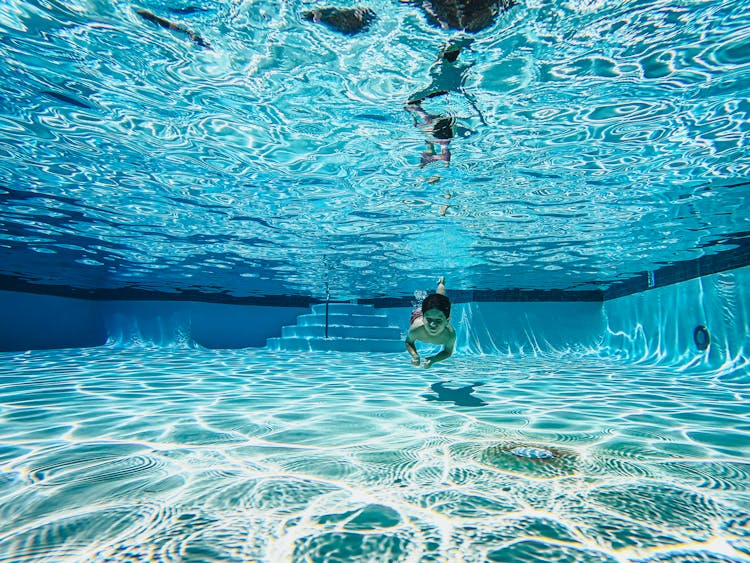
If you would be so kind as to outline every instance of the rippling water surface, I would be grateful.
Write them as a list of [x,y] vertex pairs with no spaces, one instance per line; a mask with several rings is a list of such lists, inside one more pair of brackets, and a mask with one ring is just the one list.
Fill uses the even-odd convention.
[[412,368],[402,357],[385,355],[288,355],[259,351],[124,351],[100,349],[2,354],[0,379],[0,561],[56,561],[239,561],[590,562],[732,562],[750,560],[750,406],[746,375],[725,380],[709,372],[675,373],[665,368],[619,364],[595,356],[565,355],[533,358],[457,357],[430,371]]
[[[195,3],[111,0],[8,0],[0,5],[0,274],[28,282],[96,289],[221,292],[239,296],[285,293],[325,295],[320,272],[325,272],[335,298],[408,295],[438,271],[455,272],[453,287],[467,289],[596,289],[663,265],[731,249],[747,239],[748,116],[750,111],[750,11],[746,0],[668,2],[662,1],[529,0],[518,2],[491,26],[471,36],[474,43],[462,53],[462,87],[424,103],[425,110],[457,119],[452,162],[418,167],[427,138],[403,106],[412,94],[430,84],[430,71],[443,45],[460,34],[434,27],[413,4],[388,0],[367,1],[377,18],[366,32],[348,37],[300,17],[303,11],[322,4],[311,0]],[[137,9],[146,9],[200,36],[205,45],[139,17]]]

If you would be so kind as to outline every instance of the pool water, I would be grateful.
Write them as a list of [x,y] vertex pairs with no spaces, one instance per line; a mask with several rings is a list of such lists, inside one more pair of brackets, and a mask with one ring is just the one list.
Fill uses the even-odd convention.
[[265,350],[217,351],[178,349],[133,350],[104,348],[2,354],[0,364],[0,561],[163,561],[228,562],[239,561],[574,562],[721,562],[750,560],[750,396],[747,373],[726,375],[620,362],[590,352],[518,357],[458,355],[430,370],[411,367],[405,354],[284,354]]
[[[446,273],[450,290],[532,290],[601,291],[677,263],[719,255],[733,267],[747,266],[750,86],[750,2],[744,0],[682,1],[518,0],[488,28],[469,34],[434,26],[416,1],[362,0],[378,16],[366,33],[345,36],[302,17],[303,11],[335,2],[304,0],[203,1],[171,0],[3,0],[0,5],[0,267],[7,289],[95,294],[100,299],[141,299],[144,292],[209,301],[301,295],[339,300],[410,296]],[[450,166],[441,161],[419,166],[430,137],[404,104],[433,83],[438,55],[450,43],[469,41],[452,72],[443,75],[448,94],[424,100],[427,113],[456,118]],[[204,38],[209,49],[138,14],[144,9]]]

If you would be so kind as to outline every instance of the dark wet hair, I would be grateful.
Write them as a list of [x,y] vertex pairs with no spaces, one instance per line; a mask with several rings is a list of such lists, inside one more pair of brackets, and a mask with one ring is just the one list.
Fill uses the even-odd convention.
[[440,294],[430,294],[422,301],[422,312],[424,313],[432,309],[437,309],[444,313],[445,317],[449,319],[451,307],[451,301],[447,296]]

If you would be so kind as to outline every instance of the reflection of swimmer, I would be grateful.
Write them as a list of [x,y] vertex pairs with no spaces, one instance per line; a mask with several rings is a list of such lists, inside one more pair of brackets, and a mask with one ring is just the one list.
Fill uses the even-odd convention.
[[[476,111],[482,123],[486,123],[472,96],[464,88],[466,71],[474,65],[459,60],[459,56],[464,48],[468,48],[474,40],[467,37],[460,37],[451,41],[441,52],[435,64],[429,70],[431,81],[429,85],[411,95],[405,107],[415,118],[415,125],[424,129],[431,138],[428,142],[428,150],[421,154],[420,166],[440,160],[449,163],[451,155],[448,145],[455,135],[456,120],[453,116],[427,113],[421,105],[423,101],[440,97],[448,94],[453,91],[461,93]],[[440,152],[436,152],[436,144],[441,147]]]
[[[421,154],[420,167],[424,166],[427,164],[441,160],[449,164],[451,157],[451,153],[449,149],[449,145],[454,135],[455,118],[430,114],[425,111],[418,102],[405,107],[415,117],[415,125],[425,130],[429,137],[427,144],[428,149]],[[440,152],[436,152],[436,145],[440,147]]]
[[210,45],[200,36],[182,25],[158,16],[146,10],[138,10],[137,14],[147,21],[154,23],[163,28],[175,31],[177,31],[186,35],[194,42],[200,46],[206,48],[211,49]]
[[459,61],[459,57],[464,49],[469,49],[473,42],[472,38],[463,36],[451,40],[440,53],[437,60],[429,70],[431,81],[429,85],[410,96],[407,105],[421,104],[425,100],[447,95],[451,92],[458,92],[464,96],[477,113],[482,123],[486,125],[484,118],[473,97],[465,89],[466,72],[475,64],[471,62]]
[[356,8],[345,8],[325,7],[303,12],[302,15],[303,19],[317,23],[322,23],[334,30],[347,35],[352,35],[357,33],[366,29],[375,18],[375,13],[369,8],[360,6]]
[[474,39],[466,37],[461,37],[450,42],[440,53],[437,60],[429,70],[431,81],[429,86],[411,95],[407,104],[421,103],[426,99],[445,95],[452,91],[460,92],[465,95],[464,86],[466,72],[473,64],[458,60],[463,48],[469,48]]

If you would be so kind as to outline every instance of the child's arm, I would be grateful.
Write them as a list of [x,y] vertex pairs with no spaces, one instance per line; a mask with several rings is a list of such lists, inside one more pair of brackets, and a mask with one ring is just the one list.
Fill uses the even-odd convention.
[[435,355],[430,357],[426,358],[423,364],[425,368],[429,368],[436,363],[444,360],[448,358],[453,354],[455,347],[455,335],[453,335],[451,339],[447,342],[442,351]]
[[411,330],[408,331],[405,343],[406,349],[412,357],[411,363],[416,366],[420,366],[420,358],[415,346],[415,339],[413,335]]

